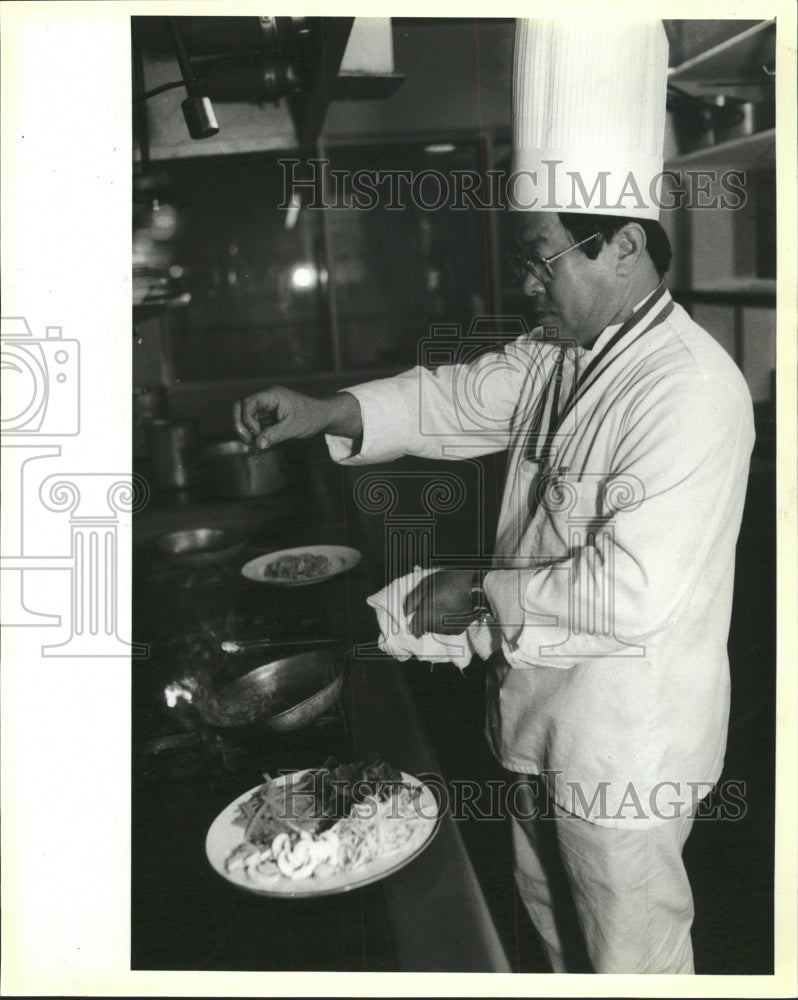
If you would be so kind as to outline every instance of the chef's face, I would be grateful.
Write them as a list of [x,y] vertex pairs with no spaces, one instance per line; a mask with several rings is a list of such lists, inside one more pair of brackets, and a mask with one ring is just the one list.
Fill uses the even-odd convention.
[[[550,263],[551,277],[544,281],[532,273],[526,273],[522,279],[524,294],[534,298],[534,326],[558,327],[561,337],[574,339],[583,346],[590,346],[612,318],[617,291],[614,279],[614,255],[609,247],[602,246],[597,258],[592,261],[577,247]],[[516,241],[520,249],[542,258],[548,258],[573,246],[575,241],[561,223],[556,213],[529,212],[518,214],[516,222]]]

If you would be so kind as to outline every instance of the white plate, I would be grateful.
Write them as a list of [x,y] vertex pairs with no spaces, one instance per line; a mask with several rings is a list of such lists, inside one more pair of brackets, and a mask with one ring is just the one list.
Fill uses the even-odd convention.
[[[308,585],[320,582],[347,571],[357,565],[361,559],[360,551],[349,547],[330,545],[309,545],[274,552],[258,557],[245,564],[241,571],[244,576],[256,582],[280,586],[294,587]],[[310,578],[294,580],[267,576],[265,572],[267,566],[276,560],[288,555],[302,555],[302,554],[325,555],[332,563],[332,570],[328,573]]]
[[395,852],[372,861],[353,872],[338,873],[325,877],[312,876],[301,881],[283,877],[262,883],[252,880],[241,868],[228,873],[225,866],[226,859],[243,840],[243,827],[233,822],[239,814],[239,805],[248,799],[261,785],[255,786],[228,805],[213,822],[206,837],[206,854],[212,867],[231,884],[258,895],[277,898],[322,896],[336,894],[362,887],[384,878],[403,868],[429,846],[440,825],[439,805],[430,787],[411,775],[402,772],[402,780],[413,788],[421,787],[419,808],[426,825],[423,839],[403,852]]

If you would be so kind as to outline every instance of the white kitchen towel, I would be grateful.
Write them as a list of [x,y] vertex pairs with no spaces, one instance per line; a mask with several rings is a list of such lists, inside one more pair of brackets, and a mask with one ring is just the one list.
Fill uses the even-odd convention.
[[[462,670],[470,663],[474,654],[486,660],[493,651],[493,636],[490,627],[473,623],[462,633],[451,635],[428,633],[416,638],[410,631],[404,608],[405,599],[414,587],[427,576],[438,570],[426,570],[416,567],[413,572],[395,579],[378,593],[367,598],[367,603],[375,609],[380,629],[379,647],[389,655],[400,661],[405,661],[411,657],[435,663],[452,662]],[[495,644],[499,647],[499,633],[496,631]]]

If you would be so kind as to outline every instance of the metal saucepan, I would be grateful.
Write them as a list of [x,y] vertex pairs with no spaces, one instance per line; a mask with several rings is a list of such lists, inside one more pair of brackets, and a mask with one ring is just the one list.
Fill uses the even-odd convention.
[[340,644],[297,654],[260,666],[222,688],[199,708],[204,720],[213,727],[234,728],[260,724],[272,732],[285,732],[300,729],[309,725],[331,707],[341,692],[347,658],[346,646]]
[[285,448],[279,446],[263,451],[258,451],[238,440],[231,440],[209,446],[203,451],[209,467],[214,487],[218,494],[225,497],[242,497],[267,495],[279,492],[288,485],[292,477],[292,463]]
[[231,560],[243,550],[247,541],[247,536],[240,532],[215,528],[201,527],[195,529],[173,532],[159,537],[156,541],[157,547],[167,561],[176,566],[189,569],[197,569],[214,565],[220,565]]

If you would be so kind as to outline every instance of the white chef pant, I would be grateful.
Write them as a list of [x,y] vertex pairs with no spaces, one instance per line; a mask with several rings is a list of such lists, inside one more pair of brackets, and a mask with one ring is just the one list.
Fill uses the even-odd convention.
[[682,849],[692,827],[694,812],[638,829],[617,829],[594,824],[566,812],[553,802],[543,809],[539,798],[536,803],[543,814],[533,819],[534,785],[527,780],[517,790],[513,830],[516,886],[539,934],[554,972],[643,973],[694,973],[690,932],[694,914],[692,894],[682,858]]

